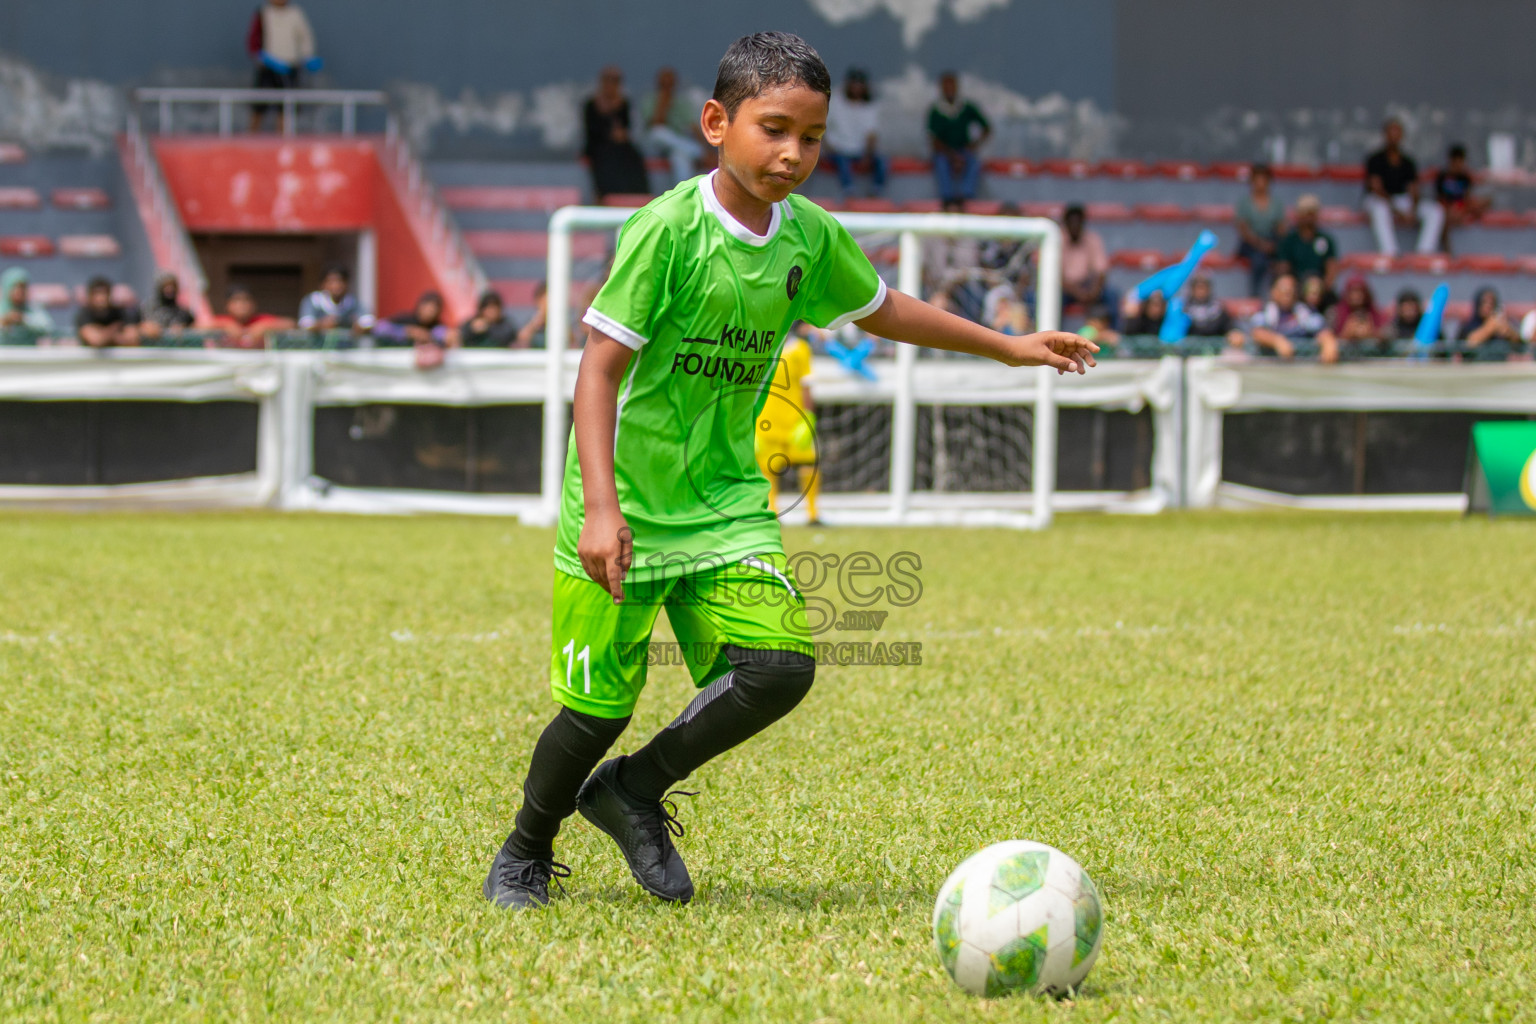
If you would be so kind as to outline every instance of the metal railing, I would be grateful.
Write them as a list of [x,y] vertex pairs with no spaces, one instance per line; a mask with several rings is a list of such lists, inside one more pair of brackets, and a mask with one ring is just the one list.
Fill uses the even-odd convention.
[[226,137],[235,134],[235,107],[270,106],[282,108],[282,133],[289,136],[300,134],[299,114],[301,108],[316,109],[322,116],[316,119],[322,123],[324,108],[337,108],[340,114],[340,135],[352,136],[358,133],[358,113],[361,108],[377,108],[387,112],[387,95],[380,91],[354,90],[156,87],[136,89],[132,95],[139,106],[151,106],[157,110],[157,131],[167,134],[175,132],[177,107],[215,108],[217,134]]
[[136,199],[144,205],[147,214],[146,231],[158,233],[161,251],[156,254],[158,258],[169,263],[169,269],[176,274],[181,294],[186,297],[199,319],[206,319],[210,314],[207,297],[208,283],[198,255],[176,205],[172,199],[155,154],[144,134],[137,115],[129,112],[124,137],[126,162],[133,179],[130,183]]

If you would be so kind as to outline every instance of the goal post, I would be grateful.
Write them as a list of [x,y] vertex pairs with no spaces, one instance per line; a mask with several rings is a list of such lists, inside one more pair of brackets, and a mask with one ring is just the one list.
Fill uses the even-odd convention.
[[[839,379],[822,379],[819,366],[810,383],[820,409],[833,401],[874,411],[889,419],[884,491],[874,484],[847,495],[823,491],[827,520],[851,524],[977,524],[1039,529],[1050,525],[1056,478],[1057,418],[1054,369],[1010,369],[985,361],[920,361],[918,347],[897,343],[893,359],[874,360],[877,380],[869,382],[834,368]],[[1035,326],[1040,330],[1059,329],[1061,312],[1060,267],[1062,241],[1059,226],[1045,218],[932,214],[837,212],[833,215],[857,238],[896,238],[896,288],[922,298],[925,238],[1005,239],[1037,245]],[[553,523],[558,513],[568,434],[567,406],[572,390],[570,305],[574,286],[573,233],[580,231],[615,231],[637,211],[628,208],[578,207],[557,209],[550,219],[547,291],[546,382],[543,416],[541,493],[543,517]],[[920,409],[933,434],[925,450],[927,460],[942,464],[949,446],[969,446],[972,455],[997,460],[1000,473],[961,474],[953,490],[925,463],[925,487],[918,482]],[[1003,451],[988,451],[997,433],[993,426],[1029,435]],[[958,409],[972,428],[953,440],[945,438],[944,427]],[[1016,483],[999,485],[995,478],[1011,479]]]

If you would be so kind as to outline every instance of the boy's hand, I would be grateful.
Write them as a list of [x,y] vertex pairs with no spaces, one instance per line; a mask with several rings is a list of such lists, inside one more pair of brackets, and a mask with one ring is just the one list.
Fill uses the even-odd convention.
[[1086,368],[1097,365],[1093,354],[1099,352],[1099,346],[1085,338],[1067,332],[1055,331],[1044,331],[1020,337],[1009,336],[1008,366],[1031,366],[1046,365],[1057,369],[1060,375],[1069,372],[1086,373]]
[[577,551],[579,559],[588,575],[611,595],[615,604],[623,603],[623,582],[632,561],[632,532],[620,511],[615,509],[586,515],[578,540]]

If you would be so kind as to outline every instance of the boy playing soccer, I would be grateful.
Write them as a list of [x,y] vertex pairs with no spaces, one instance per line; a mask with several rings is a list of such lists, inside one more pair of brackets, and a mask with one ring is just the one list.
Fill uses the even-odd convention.
[[[575,810],[615,840],[638,884],[660,899],[687,903],[695,890],[671,837],[682,833],[666,791],[706,762],[743,742],[795,708],[811,687],[816,669],[801,596],[790,576],[765,479],[755,463],[754,430],[786,331],[798,318],[831,330],[851,321],[875,336],[990,357],[1009,365],[1042,365],[1085,373],[1098,346],[1068,333],[1005,336],[888,289],[838,221],[793,192],[817,165],[831,89],[829,74],[815,50],[792,34],[760,32],[730,46],[700,120],[705,136],[719,151],[719,170],[679,185],[635,214],[622,230],[611,275],[583,319],[591,329],[576,383],[573,440],[567,462],[555,556],[550,685],[561,710],[536,742],[514,828],[495,857],[483,887],[484,897],[508,909],[545,906],[550,880],[570,873],[553,860],[553,842],[562,821]],[[663,606],[699,693],[677,718],[634,754],[598,763],[625,728],[646,680],[647,641]]]

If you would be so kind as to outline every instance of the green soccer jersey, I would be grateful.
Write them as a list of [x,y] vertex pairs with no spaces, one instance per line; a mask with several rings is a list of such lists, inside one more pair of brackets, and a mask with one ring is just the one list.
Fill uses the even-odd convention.
[[[712,174],[684,182],[638,211],[622,228],[612,272],[584,317],[584,323],[635,350],[620,386],[614,451],[615,479],[620,506],[633,533],[632,581],[669,578],[754,555],[783,552],[778,522],[768,503],[768,485],[754,459],[754,424],[768,397],[782,339],[796,319],[832,329],[874,313],[886,298],[886,286],[848,232],[823,209],[796,194],[774,206],[766,235],[758,236],[734,219],[717,200]],[[573,431],[566,466],[554,564],[566,573],[585,576],[576,551],[584,513],[581,476]]]

